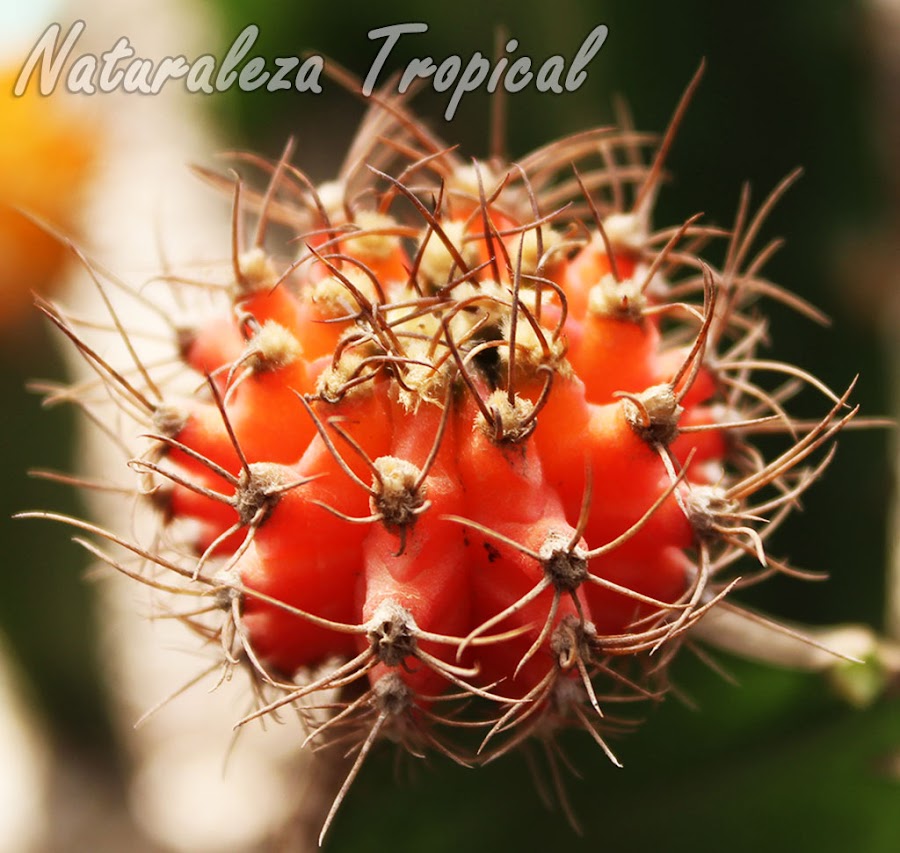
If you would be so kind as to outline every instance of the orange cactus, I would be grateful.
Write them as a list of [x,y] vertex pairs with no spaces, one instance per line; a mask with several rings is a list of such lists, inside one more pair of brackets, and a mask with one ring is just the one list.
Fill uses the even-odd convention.
[[[516,162],[469,163],[424,131],[396,101],[375,98],[386,119],[353,146],[379,164],[402,160],[393,173],[354,166],[319,189],[284,158],[270,168],[269,188],[252,210],[258,226],[252,247],[241,246],[242,180],[235,189],[233,252],[221,282],[221,311],[177,336],[172,349],[193,382],[179,389],[155,378],[131,346],[132,369],[113,367],[81,340],[81,333],[49,302],[43,309],[75,342],[145,437],[131,465],[141,476],[140,500],[151,494],[171,551],[148,550],[107,535],[158,566],[159,576],[132,572],[110,556],[108,562],[157,588],[210,601],[182,617],[203,638],[221,640],[225,666],[243,665],[257,684],[258,717],[324,692],[338,713],[324,721],[309,714],[315,736],[357,728],[361,748],[337,806],[374,741],[384,735],[416,752],[428,745],[465,763],[502,753],[529,737],[549,738],[565,725],[585,728],[607,753],[605,701],[652,699],[666,691],[666,663],[704,614],[733,589],[789,567],[765,554],[765,541],[822,469],[804,464],[856,411],[801,369],[756,357],[763,327],[745,307],[774,286],[761,282],[745,234],[755,235],[759,222],[734,232],[726,266],[719,270],[697,255],[697,246],[722,233],[691,219],[675,228],[651,230],[650,211],[677,119],[645,167],[624,172],[613,165],[647,140],[625,129],[594,133],[607,159],[594,165],[588,134],[548,146]],[[784,406],[804,383],[831,398],[819,424],[793,423]],[[758,429],[789,436],[785,452],[767,462],[751,442]],[[481,727],[485,736],[477,756],[453,741],[453,732]],[[276,245],[267,226],[277,217],[296,231],[292,243]],[[756,383],[757,371],[783,373],[793,381],[773,392]],[[737,577],[732,564],[746,554],[760,566]]]

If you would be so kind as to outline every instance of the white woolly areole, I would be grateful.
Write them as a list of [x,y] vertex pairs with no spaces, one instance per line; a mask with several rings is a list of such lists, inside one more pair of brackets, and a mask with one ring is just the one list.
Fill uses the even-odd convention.
[[249,293],[254,293],[272,288],[278,280],[278,275],[270,257],[262,248],[255,247],[240,254],[238,261],[238,266],[243,280],[237,283],[238,288]]
[[340,240],[345,251],[350,251],[357,257],[364,262],[368,259],[381,260],[388,258],[399,246],[399,238],[396,234],[374,233],[364,233],[368,231],[384,231],[397,228],[397,223],[392,217],[373,211],[360,211],[355,216],[355,223],[362,233],[351,232]]
[[643,247],[647,237],[646,229],[641,219],[633,213],[614,213],[607,216],[603,221],[603,228],[612,250],[640,251]]
[[[455,261],[441,237],[433,231],[427,233],[427,239],[422,255],[419,269],[422,276],[439,286],[449,282],[452,272],[458,274],[463,271],[458,269]],[[442,230],[468,266],[474,266],[477,259],[477,249],[474,243],[464,244],[465,222],[451,221],[441,224]]]
[[606,274],[599,283],[590,288],[588,299],[588,311],[595,316],[600,317],[638,320],[642,317],[647,301],[640,284],[633,279],[626,279],[618,283],[611,274]]
[[302,354],[302,349],[296,337],[286,328],[271,320],[265,322],[251,340],[249,347],[250,363],[256,371],[276,370],[288,366],[297,360]]

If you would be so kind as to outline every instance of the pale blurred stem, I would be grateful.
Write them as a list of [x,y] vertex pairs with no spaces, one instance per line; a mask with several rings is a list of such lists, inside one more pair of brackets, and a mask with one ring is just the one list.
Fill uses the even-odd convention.
[[879,636],[869,627],[857,624],[821,627],[784,625],[811,642],[780,632],[770,624],[764,624],[741,612],[715,607],[692,630],[692,635],[726,652],[762,663],[792,670],[810,672],[824,672],[852,658],[861,661],[875,659],[892,678],[900,675],[900,645]]

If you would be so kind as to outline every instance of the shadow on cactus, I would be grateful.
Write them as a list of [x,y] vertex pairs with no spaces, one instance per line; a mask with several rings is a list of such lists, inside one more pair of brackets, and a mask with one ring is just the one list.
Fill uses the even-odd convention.
[[[730,646],[731,621],[700,622],[711,611],[818,648],[818,641],[739,607],[732,595],[775,574],[810,577],[767,553],[767,542],[830,463],[834,436],[857,412],[847,404],[853,386],[837,394],[803,369],[767,357],[766,300],[776,300],[820,321],[817,310],[764,278],[763,267],[780,242],[756,246],[764,217],[796,176],[788,176],[754,214],[745,191],[731,230],[704,224],[700,214],[672,227],[657,227],[652,215],[670,145],[699,76],[698,72],[661,139],[624,126],[591,130],[553,142],[516,162],[467,160],[414,119],[401,97],[378,93],[336,179],[318,186],[293,164],[290,143],[278,163],[240,154],[236,164],[256,179],[202,170],[203,177],[232,194],[231,242],[226,261],[206,279],[166,272],[157,279],[169,292],[155,301],[141,289],[129,292],[83,257],[109,312],[105,331],[46,301],[39,306],[79,351],[96,378],[49,399],[76,403],[100,424],[121,423],[133,500],[158,519],[151,539],[143,544],[83,521],[40,512],[124,549],[124,558],[79,538],[78,542],[110,566],[159,592],[215,659],[196,681],[239,668],[248,675],[257,707],[239,726],[291,705],[309,728],[307,743],[341,742],[356,756],[324,822],[324,834],[373,745],[387,739],[416,756],[432,750],[466,766],[490,761],[532,739],[543,745],[566,812],[555,735],[568,726],[582,729],[617,764],[610,740],[636,727],[647,706],[666,695],[668,664],[682,646],[704,655],[696,637]],[[170,333],[168,352],[152,361],[143,349],[145,329],[126,329],[114,304],[129,298]],[[809,388],[821,396],[821,417],[810,422],[791,415],[792,398]],[[767,458],[753,442],[761,434],[780,434],[784,448]],[[92,338],[123,343],[125,360],[114,364]],[[710,243],[726,246],[719,267],[701,255]]]

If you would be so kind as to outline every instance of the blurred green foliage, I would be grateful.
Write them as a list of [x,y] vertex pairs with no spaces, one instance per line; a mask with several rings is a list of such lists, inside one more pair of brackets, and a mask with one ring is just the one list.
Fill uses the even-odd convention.
[[[760,239],[786,235],[788,244],[767,267],[771,278],[822,307],[835,321],[827,331],[774,305],[771,330],[777,357],[809,368],[833,388],[844,388],[857,372],[862,375],[855,397],[867,414],[885,412],[883,352],[856,307],[853,282],[842,280],[847,246],[876,222],[881,202],[866,44],[867,19],[862,3],[839,0],[729,4],[684,0],[676,4],[637,0],[594,3],[567,0],[428,5],[401,0],[389,4],[230,0],[207,4],[222,20],[223,47],[249,22],[261,27],[254,53],[270,57],[319,52],[364,76],[377,51],[367,30],[399,21],[426,21],[430,32],[402,39],[389,63],[394,70],[416,55],[491,54],[498,24],[519,40],[518,53],[539,60],[556,52],[570,57],[595,24],[607,23],[610,34],[579,91],[559,96],[525,91],[508,98],[508,153],[514,157],[559,136],[611,121],[613,94],[625,95],[640,129],[662,130],[702,56],[708,71],[670,154],[671,185],[661,192],[658,222],[676,222],[701,209],[710,221],[731,224],[742,182],[749,179],[757,204],[794,166],[803,165],[805,177],[776,208]],[[327,848],[334,851],[489,851],[513,849],[727,851],[854,851],[893,853],[900,848],[900,784],[885,773],[887,755],[900,749],[900,715],[896,699],[883,699],[866,711],[854,711],[829,696],[824,680],[726,661],[741,684],[734,687],[690,658],[676,665],[677,682],[700,706],[693,712],[672,698],[636,734],[615,745],[626,769],[613,769],[585,735],[563,739],[584,777],[566,779],[572,802],[585,827],[584,839],[571,833],[560,810],[545,812],[520,755],[468,772],[438,757],[420,769],[412,758],[399,763],[417,770],[412,780],[394,783],[393,752],[384,745],[366,765],[337,822]],[[892,486],[883,431],[844,435],[836,461],[774,543],[776,553],[833,576],[822,585],[776,579],[742,598],[783,617],[814,622],[855,621],[881,624],[886,506]],[[80,738],[102,731],[99,682],[92,662],[89,591],[80,578],[81,558],[65,532],[3,520],[4,585],[0,618],[55,725]],[[364,106],[328,79],[323,95],[231,91],[208,99],[229,143],[276,157],[289,133],[298,137],[298,162],[319,180],[336,168]],[[21,390],[26,374],[60,372],[43,340],[23,360],[7,354],[0,377],[4,408],[2,516],[41,505],[70,511],[64,490],[25,479],[24,466],[71,468],[71,420],[45,413]],[[483,92],[467,95],[452,124],[441,118],[447,98],[426,88],[414,103],[438,134],[474,156],[487,153],[489,103]],[[811,415],[824,409],[813,394],[801,402]]]
[[90,746],[110,748],[110,738],[97,665],[93,586],[85,582],[86,559],[70,539],[72,535],[61,526],[35,520],[11,518],[16,512],[43,509],[83,516],[85,512],[73,489],[29,476],[29,468],[68,472],[74,470],[75,412],[63,406],[42,410],[40,395],[25,388],[29,380],[65,381],[65,371],[53,341],[36,313],[27,326],[0,348],[0,417],[3,439],[0,451],[0,477],[5,486],[0,495],[0,545],[3,555],[3,591],[0,597],[0,625],[18,659],[39,706],[60,736]]

